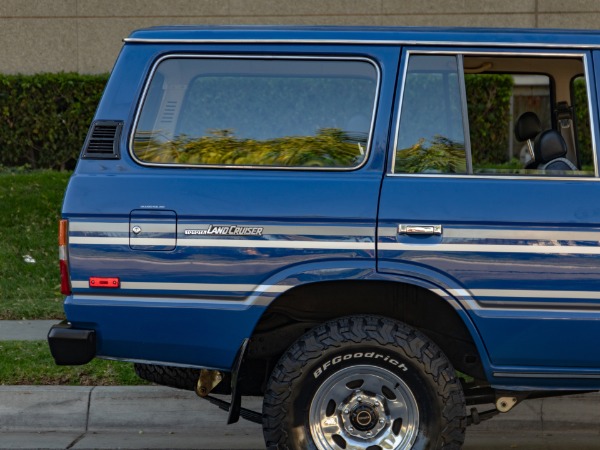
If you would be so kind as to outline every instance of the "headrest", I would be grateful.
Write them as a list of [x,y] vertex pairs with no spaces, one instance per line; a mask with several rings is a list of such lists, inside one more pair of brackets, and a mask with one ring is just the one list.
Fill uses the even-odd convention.
[[541,123],[539,117],[535,113],[531,112],[525,112],[518,118],[515,124],[514,131],[515,136],[518,142],[522,142],[530,139],[534,139],[541,131]]
[[534,146],[535,162],[542,164],[547,163],[555,159],[563,157],[567,152],[567,147],[565,142],[560,133],[552,129],[543,132],[538,135],[534,142]]

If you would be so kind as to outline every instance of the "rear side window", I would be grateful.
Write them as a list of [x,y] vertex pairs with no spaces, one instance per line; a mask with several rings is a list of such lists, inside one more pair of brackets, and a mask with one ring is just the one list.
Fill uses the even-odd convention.
[[167,58],[159,63],[147,88],[134,133],[132,149],[135,158],[144,163],[167,165],[268,167],[342,169],[358,167],[366,160],[375,108],[379,77],[377,68],[368,60],[274,59],[244,58],[178,58]]

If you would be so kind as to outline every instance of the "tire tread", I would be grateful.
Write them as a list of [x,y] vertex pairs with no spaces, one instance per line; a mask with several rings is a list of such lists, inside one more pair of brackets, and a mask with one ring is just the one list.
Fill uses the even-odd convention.
[[169,366],[165,366],[150,364],[134,363],[134,369],[137,375],[143,379],[157,384],[180,389],[194,391],[200,374],[200,370],[196,369]]
[[461,386],[449,361],[437,346],[420,332],[400,322],[382,317],[361,315],[339,319],[322,325],[310,331],[291,346],[281,358],[274,369],[265,394],[263,409],[263,431],[267,447],[284,450],[292,448],[288,434],[282,425],[282,419],[288,414],[285,408],[286,400],[292,395],[293,381],[301,375],[311,361],[322,356],[325,351],[333,347],[338,348],[349,343],[362,343],[366,341],[374,341],[383,346],[390,345],[398,347],[415,363],[421,365],[424,371],[429,374],[435,383],[436,393],[445,423],[436,449],[447,450],[461,449],[464,439],[466,425],[465,414],[465,401]]

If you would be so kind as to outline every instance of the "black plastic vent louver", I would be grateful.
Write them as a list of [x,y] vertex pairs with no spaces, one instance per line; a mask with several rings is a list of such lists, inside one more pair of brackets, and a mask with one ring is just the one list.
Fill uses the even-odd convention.
[[89,132],[84,145],[82,159],[120,159],[119,144],[120,137],[123,121],[97,121],[92,124],[90,132]]

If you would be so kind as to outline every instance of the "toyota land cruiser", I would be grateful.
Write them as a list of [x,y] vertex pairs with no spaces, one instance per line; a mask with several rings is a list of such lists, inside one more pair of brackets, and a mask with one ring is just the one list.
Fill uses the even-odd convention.
[[[466,426],[533,398],[600,389],[600,203],[600,187],[597,156],[600,36],[597,32],[456,29],[244,27],[160,27],[135,31],[125,42],[104,93],[65,196],[59,237],[61,278],[67,321],[50,329],[49,344],[57,364],[83,364],[95,357],[132,361],[141,378],[193,391],[228,410],[230,423],[242,416],[262,423],[267,447],[302,449],[460,449]],[[240,408],[242,395],[265,396],[261,413]],[[228,403],[214,393],[232,395]]]

